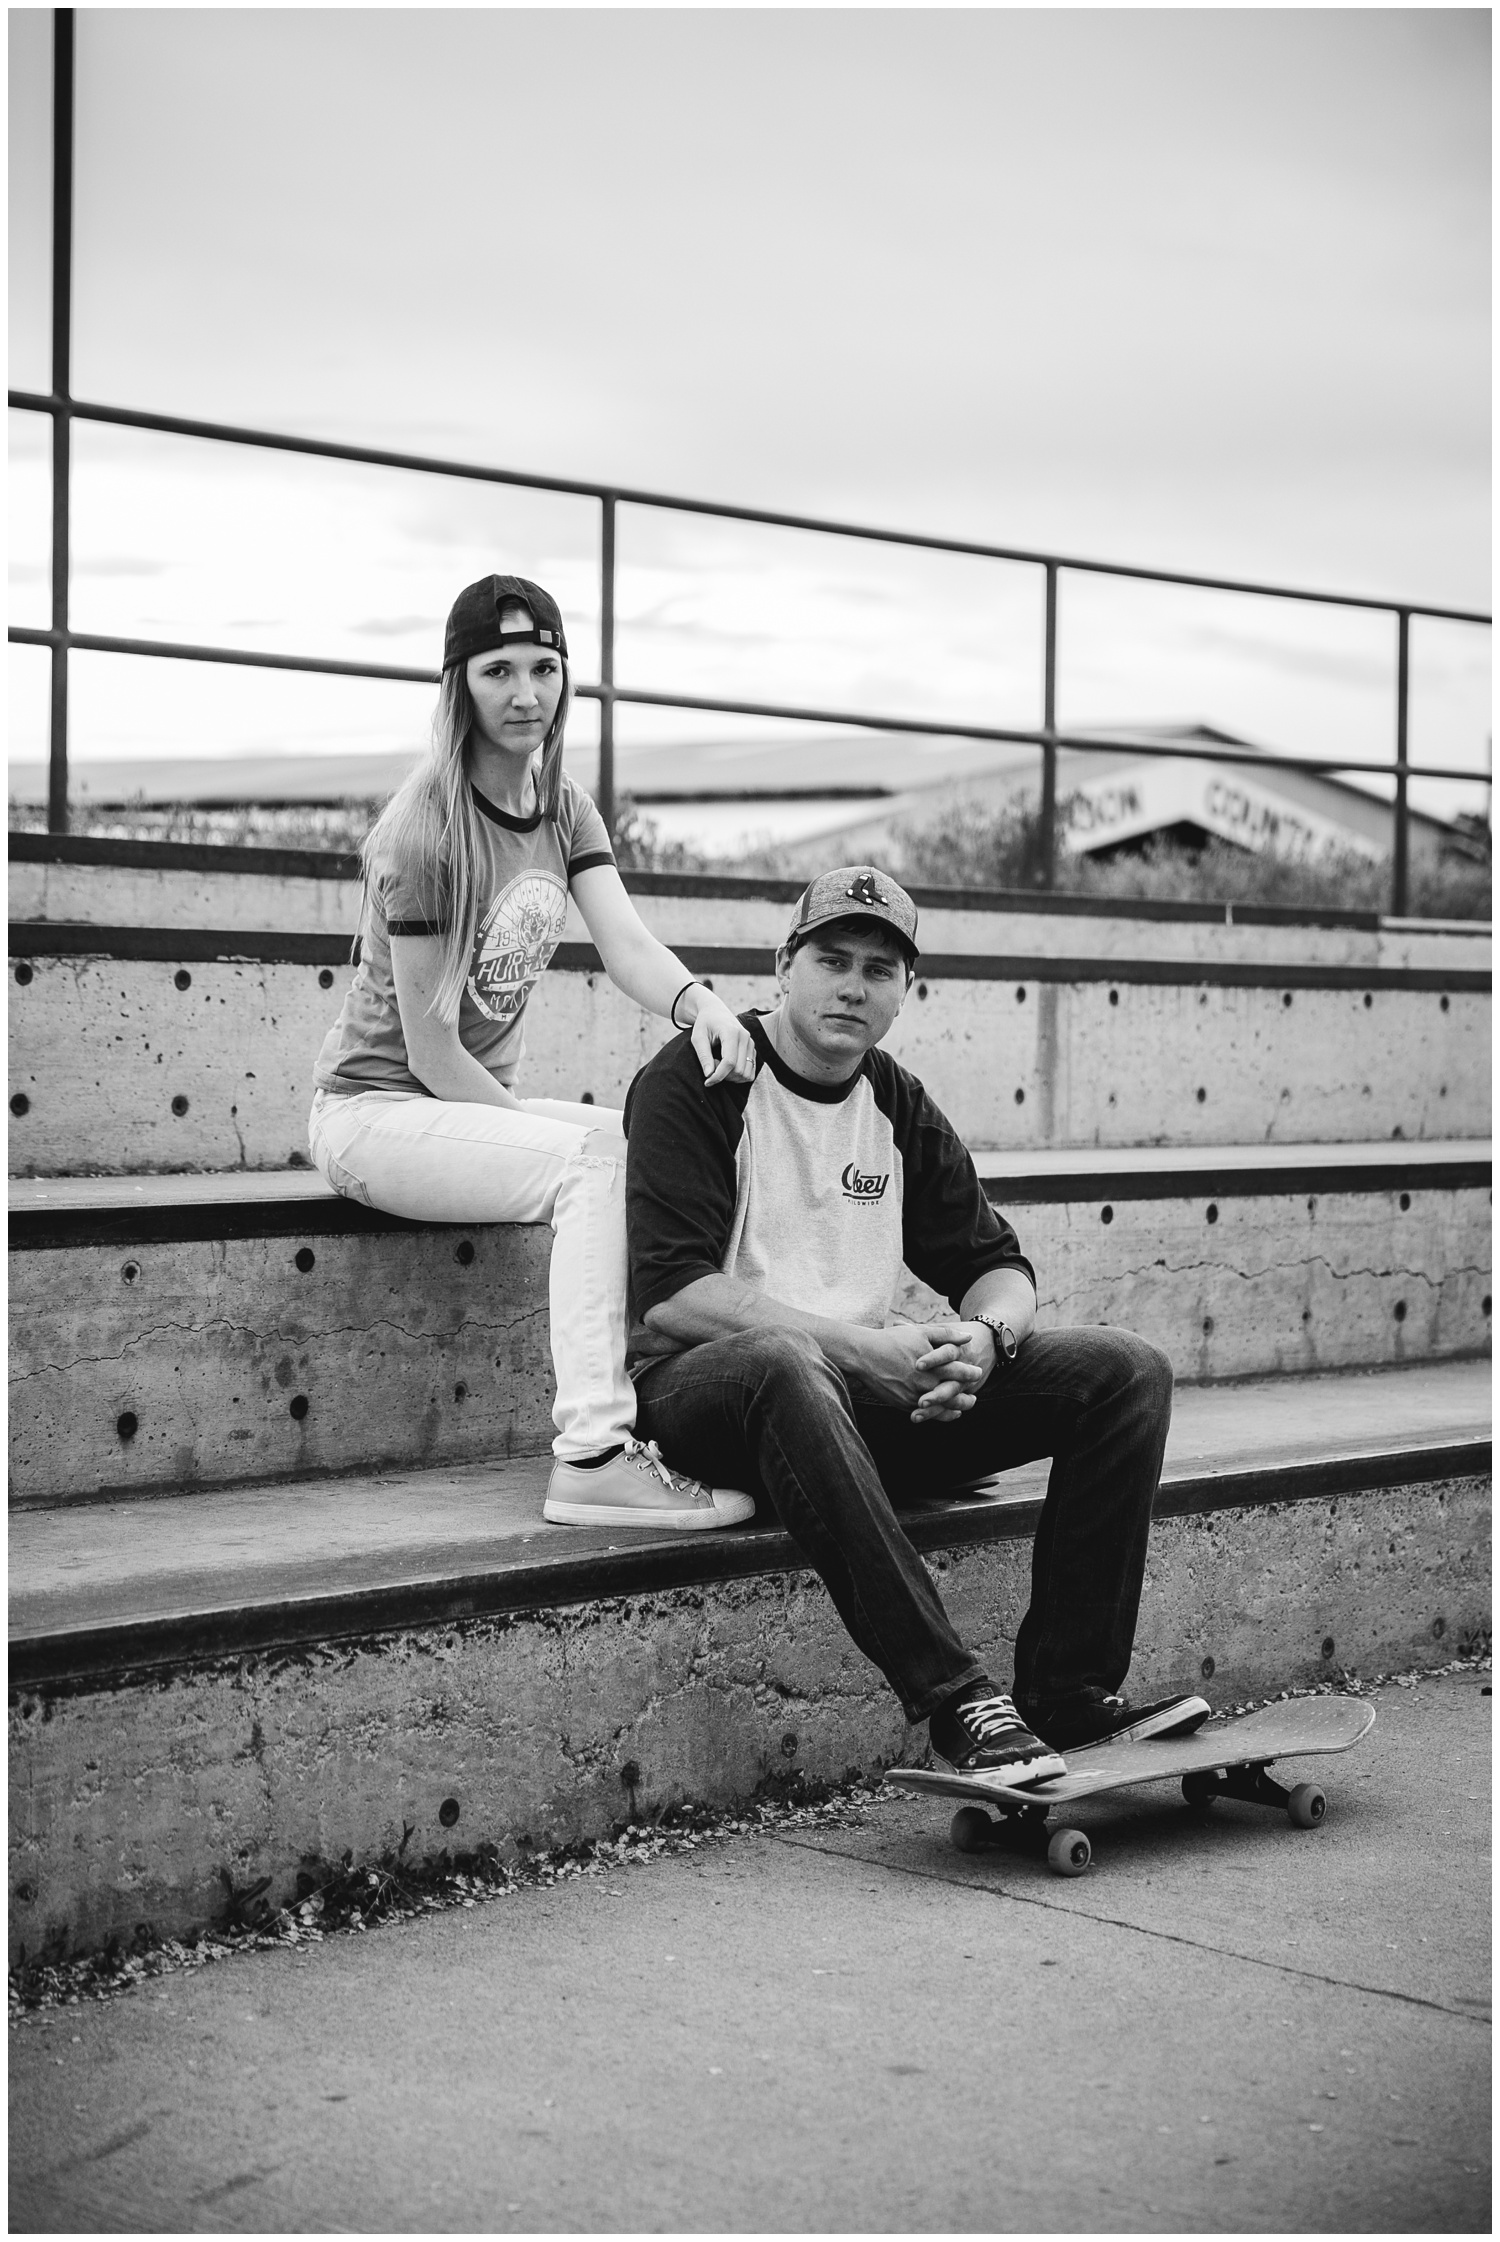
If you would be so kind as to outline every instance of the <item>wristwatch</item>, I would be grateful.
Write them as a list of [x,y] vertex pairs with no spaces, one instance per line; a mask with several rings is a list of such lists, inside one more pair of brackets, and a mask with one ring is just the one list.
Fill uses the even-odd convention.
[[971,1312],[967,1320],[986,1325],[994,1335],[997,1355],[1009,1364],[1016,1359],[1019,1349],[1019,1342],[1012,1328],[1002,1319],[983,1312]]

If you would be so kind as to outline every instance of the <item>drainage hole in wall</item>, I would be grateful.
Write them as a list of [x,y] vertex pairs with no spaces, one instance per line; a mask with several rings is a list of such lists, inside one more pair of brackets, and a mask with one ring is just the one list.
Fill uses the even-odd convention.
[[1025,1103],[1025,1093],[1023,1088],[1017,1088],[1014,1094],[1014,1102],[1019,1106]]
[[1027,993],[1025,986],[1019,986],[1016,991],[1016,1001],[1023,1004],[1026,1000]]
[[135,1436],[139,1428],[137,1415],[132,1411],[121,1412],[116,1421],[116,1431],[119,1438],[127,1442]]
[[23,1093],[18,1093],[10,1098],[10,1109],[13,1115],[21,1117],[27,1114],[30,1108],[29,1097]]
[[1118,1006],[1119,1002],[1119,992],[1116,988],[1109,991],[1109,1002],[1111,1006]]
[[1202,1328],[1204,1335],[1211,1335],[1215,1329],[1213,1316],[1209,1316],[1204,1319]]
[[450,1828],[455,1825],[460,1817],[460,1805],[456,1799],[449,1797],[442,1802],[439,1808],[439,1820],[443,1827]]
[[1366,993],[1363,998],[1363,1002],[1364,1008],[1368,1009],[1372,1008],[1373,1002],[1373,998],[1370,993]]
[[289,1406],[289,1413],[293,1419],[299,1422],[307,1417],[309,1410],[309,1401],[307,1396],[299,1394],[293,1398]]
[[1324,1660],[1332,1659],[1336,1647],[1334,1638],[1330,1635],[1323,1638],[1321,1646],[1321,1655]]
[[1399,1204],[1401,1212],[1409,1211],[1411,1203],[1410,1193],[1403,1193],[1400,1195]]
[[1201,1663],[1200,1670],[1201,1677],[1206,1680],[1213,1678],[1216,1668],[1215,1661],[1212,1656],[1206,1656]]
[[1287,1008],[1291,1008],[1293,1001],[1293,994],[1289,991],[1283,993],[1283,1005]]
[[1440,1009],[1446,1013],[1450,1008],[1450,1001],[1448,995],[1443,995],[1440,1000]]
[[1218,1209],[1216,1204],[1210,1203],[1206,1210],[1206,1222],[1211,1225],[1216,1224],[1218,1217]]
[[596,1102],[594,1093],[590,1090],[586,1090],[582,1092],[579,1103],[588,1105],[592,1105]]
[[335,975],[332,970],[325,967],[319,971],[318,978],[319,987],[324,990],[332,989],[334,982]]
[[314,1267],[316,1258],[313,1250],[307,1247],[303,1247],[298,1250],[295,1256],[295,1265],[298,1271],[305,1274],[310,1272]]
[[1206,1102],[1206,1088],[1200,1087],[1195,1091],[1196,1101],[1201,1104]]
[[185,969],[179,969],[174,975],[174,985],[177,990],[184,991],[191,987],[191,974]]
[[1407,1303],[1403,1300],[1399,1300],[1394,1307],[1394,1319],[1398,1322],[1404,1322],[1407,1314]]
[[1101,1222],[1107,1225],[1113,1222],[1114,1212],[1112,1206],[1106,1204],[1101,1210]]
[[465,1240],[456,1247],[454,1258],[462,1266],[468,1267],[475,1260],[475,1247],[471,1241]]
[[133,1285],[140,1276],[140,1265],[132,1261],[127,1261],[121,1268],[121,1281],[127,1285]]
[[458,1382],[454,1388],[454,1400],[456,1404],[461,1404],[467,1399],[468,1393],[467,1385],[463,1382]]
[[179,1093],[172,1098],[170,1108],[173,1115],[180,1118],[186,1115],[189,1110],[189,1099],[184,1095]]
[[28,986],[34,977],[33,969],[28,963],[22,962],[15,968],[15,980],[19,986]]
[[642,1771],[639,1763],[632,1759],[624,1763],[620,1770],[620,1782],[623,1787],[633,1790],[640,1786],[642,1779]]
[[1441,1639],[1446,1631],[1446,1624],[1444,1618],[1440,1616],[1432,1621],[1431,1633],[1435,1639]]

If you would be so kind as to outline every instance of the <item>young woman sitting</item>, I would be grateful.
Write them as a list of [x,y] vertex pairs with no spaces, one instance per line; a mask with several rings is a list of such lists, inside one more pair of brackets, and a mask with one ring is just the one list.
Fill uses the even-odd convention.
[[562,614],[546,591],[518,576],[491,576],[463,590],[449,614],[431,751],[390,801],[365,842],[359,966],[317,1062],[309,1138],[314,1164],[337,1192],[396,1215],[431,1223],[550,1223],[554,1232],[549,1291],[557,1437],[544,1515],[554,1522],[706,1531],[752,1515],[752,1498],[675,1473],[652,1445],[634,1440],[635,1392],[626,1370],[625,1148],[619,1111],[514,1094],[529,996],[562,936],[571,893],[612,980],[634,1002],[687,1028],[708,1085],[754,1077],[755,1047],[737,1017],[643,926],[623,886],[599,812],[561,768],[571,683]]

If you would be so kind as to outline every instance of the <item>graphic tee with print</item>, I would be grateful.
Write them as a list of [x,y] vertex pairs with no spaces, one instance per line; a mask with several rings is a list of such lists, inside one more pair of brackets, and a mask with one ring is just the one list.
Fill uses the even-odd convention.
[[872,1328],[884,1328],[899,1289],[902,1263],[955,1307],[980,1274],[1016,1266],[1036,1282],[1013,1229],[990,1205],[965,1147],[918,1080],[879,1048],[867,1052],[850,1081],[833,1086],[811,1083],[784,1064],[754,1013],[743,1015],[761,1061],[754,1082],[706,1088],[697,1058],[686,1035],[665,1046],[634,1079],[624,1108],[629,1150],[626,1173],[633,1361],[681,1351],[678,1343],[644,1327],[647,1312],[705,1274],[725,1273],[806,1312]]
[[[530,993],[551,959],[564,931],[569,881],[578,871],[615,863],[604,824],[592,801],[565,774],[557,819],[535,812],[525,819],[503,812],[471,788],[480,817],[480,905],[475,942],[458,1018],[459,1042],[505,1086],[510,1088],[524,1051],[523,1015]],[[313,1075],[317,1088],[345,1096],[373,1090],[428,1094],[408,1063],[390,961],[391,937],[440,935],[434,881],[428,871],[414,873],[380,861],[374,865],[358,966],[337,1021],[325,1040]]]

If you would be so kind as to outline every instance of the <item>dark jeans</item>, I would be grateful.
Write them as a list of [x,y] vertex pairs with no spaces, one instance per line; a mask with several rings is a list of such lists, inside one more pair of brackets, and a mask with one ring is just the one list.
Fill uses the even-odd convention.
[[1050,1454],[1054,1462],[1032,1553],[1031,1603],[1015,1642],[1015,1692],[1020,1699],[1048,1698],[1092,1683],[1118,1690],[1130,1663],[1151,1519],[1171,1409],[1172,1370],[1161,1351],[1130,1334],[1102,1327],[1034,1333],[1013,1365],[999,1364],[969,1412],[955,1422],[915,1426],[904,1409],[858,1403],[813,1338],[793,1330],[763,1330],[705,1343],[638,1369],[637,1435],[656,1440],[673,1467],[767,1498],[787,1532],[819,1572],[854,1642],[884,1674],[915,1722],[985,1671],[960,1641],[893,1507]]

